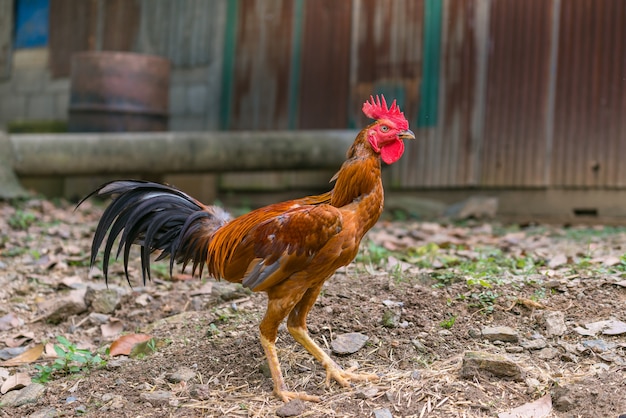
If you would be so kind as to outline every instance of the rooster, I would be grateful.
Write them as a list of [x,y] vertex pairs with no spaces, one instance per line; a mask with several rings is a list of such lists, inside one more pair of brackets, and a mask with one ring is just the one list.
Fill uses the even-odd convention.
[[166,185],[143,181],[115,181],[104,184],[83,200],[95,195],[116,197],[105,210],[96,228],[91,249],[91,265],[95,263],[99,250],[104,242],[103,271],[106,281],[114,243],[120,235],[117,257],[123,252],[124,272],[129,283],[128,264],[131,245],[140,245],[143,282],[150,278],[150,253],[160,251],[156,261],[170,256],[170,274],[175,263],[192,266],[192,273],[201,275],[205,266],[212,277],[238,283],[256,292],[266,292],[268,300],[266,312],[260,324],[260,339],[272,376],[274,393],[285,402],[294,399],[320,401],[317,396],[288,390],[282,374],[275,344],[279,326],[286,317],[289,334],[326,368],[326,385],[333,379],[343,386],[349,386],[351,381],[378,380],[376,374],[359,374],[343,369],[308,335],[306,319],[324,284],[338,268],[348,265],[356,256],[363,236],[377,221],[383,209],[383,188],[381,178],[381,160],[388,164],[396,162],[403,155],[405,139],[416,139],[395,101],[388,107],[384,97],[371,97],[362,107],[365,116],[376,121],[360,131],[347,153],[347,159],[332,179],[335,183],[332,190],[323,194],[274,204],[260,208],[234,219],[219,207],[205,205],[181,191]]

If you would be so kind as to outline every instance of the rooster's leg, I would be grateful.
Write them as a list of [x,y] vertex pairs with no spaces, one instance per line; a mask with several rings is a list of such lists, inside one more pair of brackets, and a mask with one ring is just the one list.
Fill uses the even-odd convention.
[[302,392],[294,392],[288,391],[284,380],[279,361],[275,344],[279,325],[293,307],[297,299],[285,300],[287,299],[274,299],[268,291],[269,298],[267,311],[260,325],[260,340],[266,356],[274,385],[274,393],[285,402],[295,399],[299,399],[309,401],[319,402],[321,398]]
[[376,374],[361,374],[353,373],[349,370],[344,370],[324,351],[319,346],[309,335],[306,325],[306,318],[318,295],[321,289],[321,283],[320,286],[308,290],[303,297],[290,313],[287,324],[289,331],[295,340],[299,343],[325,367],[326,371],[326,384],[329,385],[332,378],[345,387],[350,386],[350,381],[370,381],[380,379]]

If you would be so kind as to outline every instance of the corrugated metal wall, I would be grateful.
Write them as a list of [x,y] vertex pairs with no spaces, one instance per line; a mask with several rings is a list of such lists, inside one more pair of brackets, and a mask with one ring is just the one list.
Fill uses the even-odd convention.
[[81,49],[118,49],[160,54],[169,57],[177,69],[214,65],[212,76],[221,79],[219,123],[222,129],[302,129],[360,127],[367,122],[360,113],[360,104],[371,94],[380,93],[397,98],[421,141],[408,145],[406,157],[390,171],[393,186],[411,188],[508,187],[526,188],[561,187],[626,187],[625,168],[620,163],[626,156],[626,14],[626,3],[622,0],[341,0],[129,0],[51,0],[51,66],[55,75],[67,74],[66,58],[73,51]]

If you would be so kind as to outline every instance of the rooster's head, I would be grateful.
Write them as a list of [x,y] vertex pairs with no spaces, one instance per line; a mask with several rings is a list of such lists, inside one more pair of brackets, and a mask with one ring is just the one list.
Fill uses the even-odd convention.
[[402,155],[404,151],[403,139],[415,139],[414,133],[408,129],[408,122],[404,115],[400,110],[395,101],[395,99],[389,108],[383,95],[375,97],[370,96],[370,100],[365,102],[362,109],[364,114],[369,118],[376,120],[374,124],[370,125],[367,135],[369,143],[374,151],[380,154],[383,161],[388,164],[396,162]]

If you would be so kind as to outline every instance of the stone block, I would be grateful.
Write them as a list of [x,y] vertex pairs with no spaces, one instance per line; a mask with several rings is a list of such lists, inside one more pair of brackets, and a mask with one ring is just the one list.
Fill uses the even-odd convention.
[[50,94],[36,94],[29,97],[27,101],[27,108],[26,117],[30,119],[51,120],[55,118],[55,97]]
[[30,93],[41,92],[44,88],[44,84],[49,77],[45,69],[31,68],[25,68],[14,72],[13,79],[16,93]]
[[19,119],[24,119],[26,112],[26,95],[12,95],[8,96],[0,97],[0,119],[6,122]]

